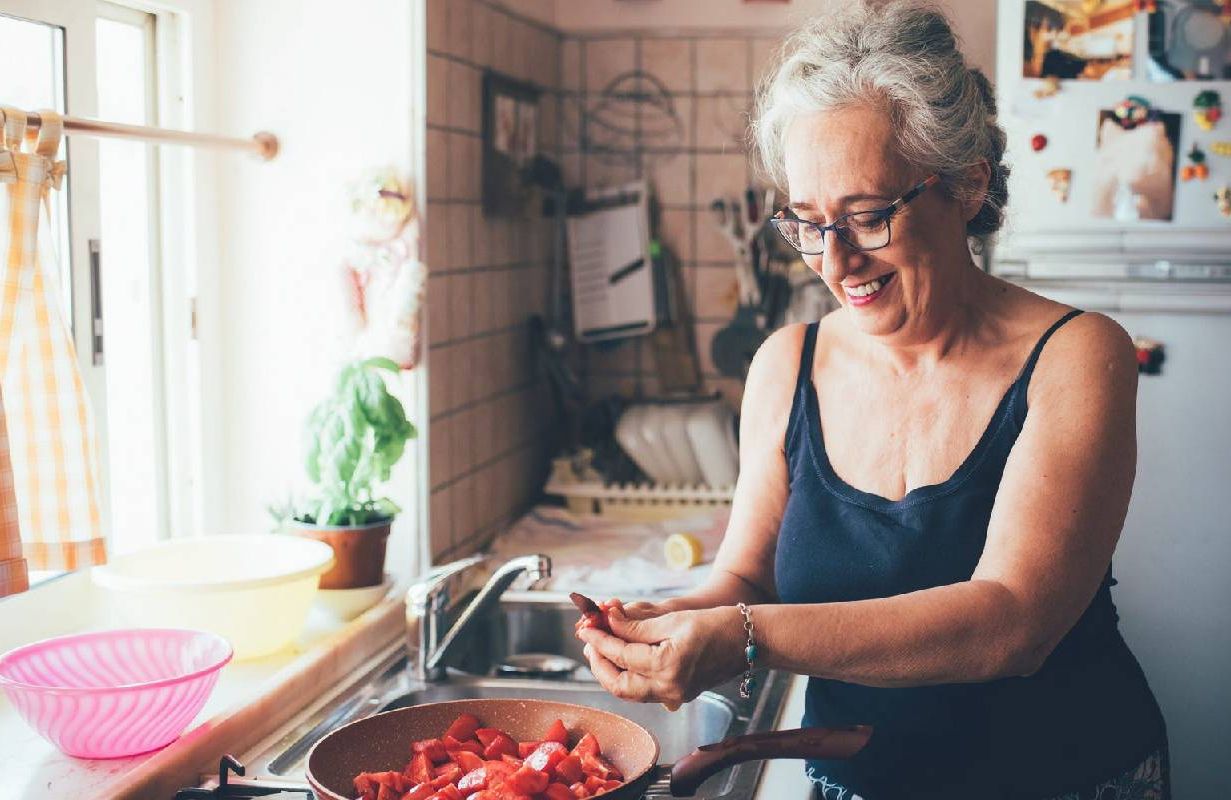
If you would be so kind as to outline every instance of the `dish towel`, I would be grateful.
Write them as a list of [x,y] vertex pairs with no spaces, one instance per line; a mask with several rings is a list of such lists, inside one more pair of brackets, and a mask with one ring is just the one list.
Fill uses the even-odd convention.
[[38,240],[40,207],[50,210],[50,192],[62,185],[66,163],[55,160],[63,130],[63,119],[53,111],[40,111],[41,124],[37,132],[27,129],[25,112],[3,106],[0,110],[4,142],[0,152],[0,197],[7,201],[7,216],[0,268],[0,385],[4,398],[11,470],[24,555],[34,569],[69,570],[106,561],[99,500],[98,461],[94,422],[70,333],[60,308],[55,279],[39,258]]
[[0,597],[22,592],[29,588],[27,564],[23,556],[17,514],[17,503],[9,451],[2,390],[0,390]]

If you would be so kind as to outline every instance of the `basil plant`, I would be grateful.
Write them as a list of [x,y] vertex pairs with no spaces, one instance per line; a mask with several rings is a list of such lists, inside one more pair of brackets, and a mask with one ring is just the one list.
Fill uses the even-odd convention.
[[306,503],[298,504],[294,518],[301,522],[325,526],[360,526],[390,519],[401,510],[390,498],[375,496],[376,486],[389,480],[392,469],[402,455],[407,441],[417,436],[416,428],[407,418],[399,400],[388,392],[381,371],[399,372],[398,364],[387,358],[371,358],[349,364],[342,369],[332,393],[313,409],[305,427],[306,469],[314,488]]

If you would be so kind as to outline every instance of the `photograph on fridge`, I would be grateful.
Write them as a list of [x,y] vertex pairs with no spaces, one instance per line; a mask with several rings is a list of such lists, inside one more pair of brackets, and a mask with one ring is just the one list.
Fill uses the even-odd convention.
[[1026,0],[1024,7],[1023,77],[1092,80],[1128,80],[1132,78],[1134,30],[1136,11],[1134,0]]
[[1127,101],[1116,108],[1099,110],[1096,160],[1095,158],[1093,217],[1122,221],[1151,220],[1172,221],[1175,197],[1176,166],[1182,114],[1161,112],[1138,103]]
[[1161,0],[1149,17],[1149,57],[1146,68],[1150,79],[1159,82],[1187,80],[1231,80],[1231,1],[1218,3],[1211,0]]

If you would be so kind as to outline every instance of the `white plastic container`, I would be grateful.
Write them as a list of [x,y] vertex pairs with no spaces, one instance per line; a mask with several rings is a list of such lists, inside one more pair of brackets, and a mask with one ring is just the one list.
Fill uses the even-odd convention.
[[300,634],[317,589],[320,575],[332,567],[335,558],[328,544],[294,536],[264,533],[260,535],[222,535],[172,541],[119,557],[92,571],[94,583],[105,590],[119,624],[135,627],[173,627],[203,629],[227,638],[233,646],[236,660],[258,658],[283,648]]

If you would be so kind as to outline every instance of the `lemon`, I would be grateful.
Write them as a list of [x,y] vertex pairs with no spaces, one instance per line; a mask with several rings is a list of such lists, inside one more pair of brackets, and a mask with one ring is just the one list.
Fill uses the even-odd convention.
[[686,533],[674,533],[666,539],[664,545],[664,556],[667,564],[671,569],[683,570],[701,563],[702,557],[702,546],[700,541],[693,535]]

